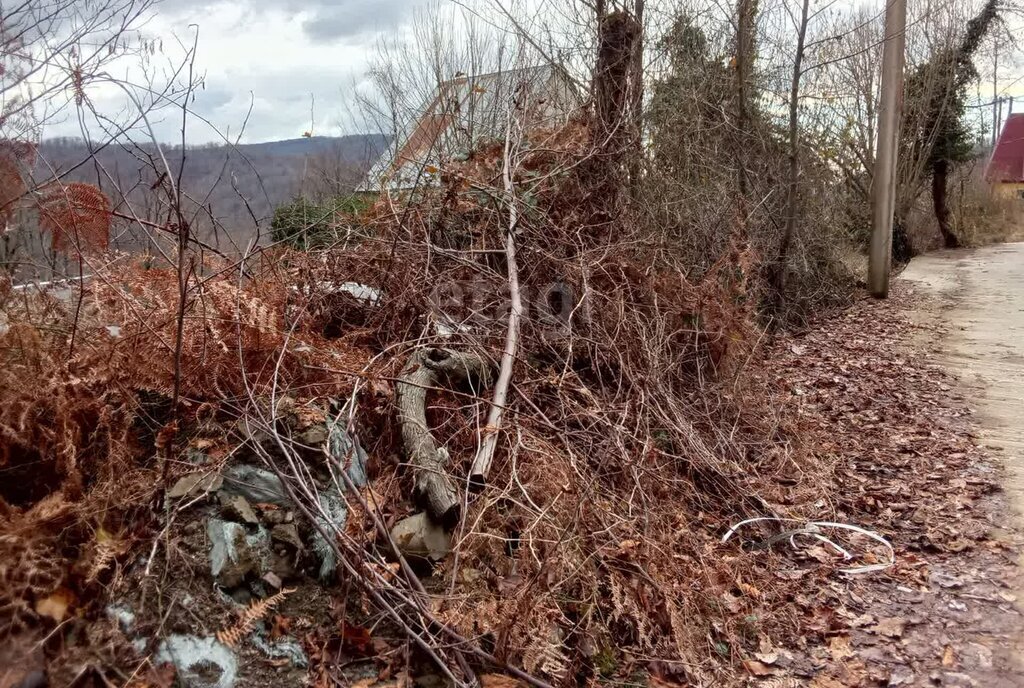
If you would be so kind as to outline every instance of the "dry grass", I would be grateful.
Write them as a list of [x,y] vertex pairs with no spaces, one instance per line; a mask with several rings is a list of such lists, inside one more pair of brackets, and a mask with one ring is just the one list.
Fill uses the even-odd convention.
[[[614,208],[594,193],[602,167],[586,164],[592,153],[588,122],[581,118],[551,131],[533,132],[519,143],[514,174],[522,218],[516,229],[522,287],[530,294],[504,425],[486,490],[469,500],[454,534],[455,552],[437,569],[428,609],[435,619],[495,657],[552,683],[631,675],[640,669],[673,680],[707,684],[737,679],[739,660],[765,637],[785,637],[795,620],[762,612],[781,605],[794,584],[772,578],[770,557],[755,558],[717,543],[729,525],[749,515],[809,515],[827,482],[828,466],[812,461],[797,441],[798,429],[779,412],[772,386],[748,374],[763,334],[755,318],[761,265],[738,220],[729,224],[725,251],[693,280],[685,247],[641,221],[625,195]],[[3,455],[0,470],[33,487],[27,492],[4,490],[2,508],[12,516],[0,534],[12,558],[31,550],[43,560],[27,583],[5,569],[3,607],[42,597],[66,585],[88,600],[97,558],[95,533],[156,520],[148,508],[161,486],[157,453],[185,469],[188,446],[202,436],[243,443],[235,421],[285,394],[303,408],[351,397],[356,428],[368,449],[384,522],[410,513],[411,477],[407,465],[386,460],[402,453],[394,416],[392,383],[414,348],[430,343],[472,350],[496,362],[504,345],[506,275],[501,253],[509,211],[499,194],[503,147],[496,142],[444,171],[445,185],[408,199],[382,199],[365,219],[369,239],[354,249],[267,254],[249,262],[249,276],[207,262],[192,280],[183,324],[180,404],[171,409],[178,285],[175,273],[121,262],[67,302],[45,295],[8,297],[2,305],[12,326],[2,336]],[[427,412],[433,433],[452,458],[448,469],[460,485],[480,439],[489,406],[485,390],[432,391]],[[378,601],[418,629],[424,617],[400,600],[419,596],[412,579],[375,579],[390,549],[383,539],[337,533],[355,571],[377,582]],[[57,498],[68,500],[68,525],[48,527],[35,510]],[[351,280],[381,289],[380,301],[368,304],[335,288]],[[29,604],[15,609],[20,629],[46,626]],[[570,308],[552,310],[545,294],[553,282],[563,286]],[[435,651],[449,658],[450,641],[426,624]],[[440,318],[460,325],[447,339],[435,326]],[[467,298],[437,300],[463,286]],[[63,573],[81,559],[82,577]]]

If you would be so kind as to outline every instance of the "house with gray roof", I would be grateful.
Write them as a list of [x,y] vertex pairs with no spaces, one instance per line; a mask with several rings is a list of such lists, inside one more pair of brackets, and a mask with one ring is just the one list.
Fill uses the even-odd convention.
[[369,171],[359,190],[371,192],[386,190],[396,191],[438,185],[446,162],[466,159],[472,149],[483,140],[504,138],[509,102],[515,102],[518,116],[526,130],[557,126],[567,120],[581,105],[577,91],[563,68],[553,64],[472,76],[461,75],[440,84],[420,110],[420,114],[401,131]]

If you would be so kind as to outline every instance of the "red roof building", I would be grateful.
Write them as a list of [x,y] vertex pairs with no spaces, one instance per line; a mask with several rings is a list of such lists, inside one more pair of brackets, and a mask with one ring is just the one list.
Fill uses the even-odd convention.
[[993,184],[1024,184],[1024,113],[1009,114],[994,149],[985,174],[986,179]]

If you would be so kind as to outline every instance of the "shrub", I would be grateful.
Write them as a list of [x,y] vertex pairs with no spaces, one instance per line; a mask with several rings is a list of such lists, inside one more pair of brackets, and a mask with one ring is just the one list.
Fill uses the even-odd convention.
[[322,202],[315,202],[301,196],[296,197],[289,203],[276,207],[271,225],[272,237],[275,242],[284,242],[301,249],[328,245],[339,241],[350,241],[355,230],[355,218],[372,204],[372,197],[367,194],[355,194],[335,197]]

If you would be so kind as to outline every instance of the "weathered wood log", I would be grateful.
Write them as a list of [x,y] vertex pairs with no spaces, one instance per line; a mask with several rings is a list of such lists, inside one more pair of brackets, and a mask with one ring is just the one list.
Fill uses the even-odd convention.
[[476,354],[437,348],[424,348],[416,351],[410,358],[400,374],[396,387],[398,415],[405,452],[414,473],[414,501],[422,507],[435,522],[447,528],[453,527],[460,519],[461,504],[458,494],[446,470],[448,455],[447,450],[436,446],[426,419],[426,396],[429,389],[441,385],[449,387],[474,380],[482,387],[488,385],[491,372],[489,363]]

